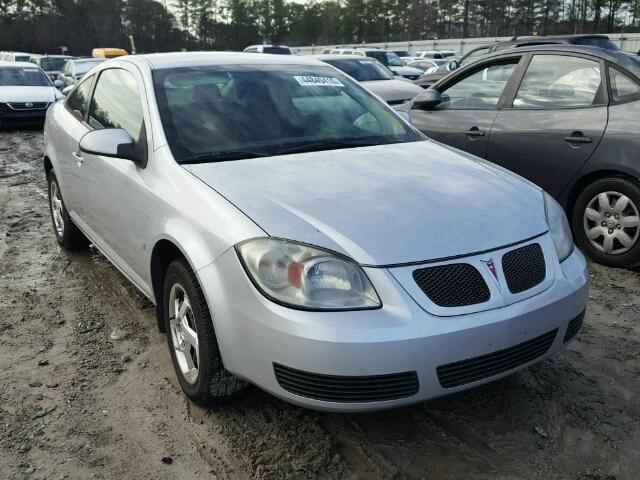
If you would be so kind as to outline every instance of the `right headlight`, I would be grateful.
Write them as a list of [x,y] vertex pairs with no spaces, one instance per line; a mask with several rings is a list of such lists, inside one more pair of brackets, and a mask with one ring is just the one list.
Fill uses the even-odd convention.
[[574,245],[571,231],[564,211],[558,202],[552,197],[548,193],[544,192],[545,213],[547,222],[549,227],[549,231],[552,239],[560,262],[566,259],[573,251]]
[[381,306],[381,302],[372,284],[359,265],[347,257],[316,247],[288,240],[272,238],[258,238],[240,243],[235,247],[247,273],[255,285],[264,295],[277,303],[296,308],[311,310],[344,310],[377,308]]

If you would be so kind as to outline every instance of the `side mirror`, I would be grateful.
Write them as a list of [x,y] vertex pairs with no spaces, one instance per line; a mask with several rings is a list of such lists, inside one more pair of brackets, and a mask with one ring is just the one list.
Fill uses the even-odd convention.
[[437,90],[429,88],[415,97],[413,101],[412,108],[413,109],[429,110],[433,108],[442,102],[442,97],[441,93]]
[[147,161],[147,153],[145,147],[135,143],[129,134],[124,129],[100,129],[90,131],[83,136],[80,141],[80,151],[85,153],[107,157],[124,159],[129,160],[144,168]]
[[453,71],[459,68],[460,67],[460,63],[458,61],[454,60],[447,64],[447,68],[449,71]]
[[64,87],[61,91],[61,92],[64,96],[68,96],[71,91],[73,90],[74,86],[75,85],[71,85]]
[[65,85],[64,82],[58,79],[57,79],[53,81],[54,86],[58,89],[60,90],[60,89],[64,88]]

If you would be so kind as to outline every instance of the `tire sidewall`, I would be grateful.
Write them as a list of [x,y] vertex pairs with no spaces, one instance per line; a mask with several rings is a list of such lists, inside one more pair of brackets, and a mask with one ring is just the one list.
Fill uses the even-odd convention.
[[[202,311],[202,306],[198,300],[198,293],[189,273],[183,262],[175,261],[169,265],[166,273],[163,292],[163,307],[167,341],[175,371],[182,389],[189,398],[198,404],[206,401],[209,386],[212,375],[212,367],[209,361],[211,352],[209,352],[210,347],[205,340],[202,334],[207,328],[206,322],[210,322],[210,316],[208,311]],[[174,347],[169,318],[169,300],[172,287],[177,283],[181,285],[189,299],[198,336],[199,363],[198,367],[199,373],[196,382],[190,383],[185,379],[179,368]]]
[[592,259],[598,263],[608,266],[622,268],[629,268],[640,264],[640,240],[627,252],[617,255],[610,255],[602,252],[593,246],[587,237],[584,229],[583,218],[585,210],[590,201],[597,195],[602,192],[613,191],[621,193],[628,197],[635,204],[636,208],[640,208],[640,187],[634,183],[622,178],[612,177],[598,180],[587,186],[580,194],[576,200],[573,211],[572,220],[572,225],[576,243],[581,250]]
[[[68,218],[66,207],[62,199],[62,195],[60,190],[60,186],[54,173],[50,172],[48,179],[48,198],[51,223],[53,229],[54,235],[57,241],[61,246],[65,246],[65,235],[67,235],[68,229]],[[53,212],[52,203],[52,184],[55,183],[59,192],[62,203],[63,215],[62,213],[63,227],[63,235],[61,236],[59,235],[55,226],[54,216]]]

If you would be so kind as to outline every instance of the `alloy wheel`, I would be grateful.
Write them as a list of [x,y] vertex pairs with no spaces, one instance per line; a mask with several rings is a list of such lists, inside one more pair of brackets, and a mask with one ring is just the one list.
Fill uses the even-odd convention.
[[52,215],[55,231],[59,238],[62,238],[64,235],[64,228],[63,205],[61,197],[59,188],[56,181],[52,181],[51,185],[50,202]]
[[179,368],[182,375],[188,383],[193,384],[197,381],[199,374],[200,359],[199,356],[199,340],[195,321],[190,301],[185,290],[180,284],[176,283],[171,287],[169,302],[169,320],[172,343]]
[[583,215],[583,224],[587,238],[593,247],[600,251],[610,255],[618,255],[628,252],[637,243],[640,236],[640,215],[637,207],[631,199],[622,193],[610,191],[600,193],[591,199],[587,206]]

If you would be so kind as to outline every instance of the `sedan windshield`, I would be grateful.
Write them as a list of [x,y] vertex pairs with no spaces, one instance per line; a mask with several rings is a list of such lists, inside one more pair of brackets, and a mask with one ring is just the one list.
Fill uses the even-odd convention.
[[379,61],[384,65],[391,66],[404,66],[404,64],[398,55],[392,52],[380,51],[368,51],[366,55]]
[[393,74],[384,66],[374,59],[361,59],[356,60],[352,59],[332,59],[325,62],[334,66],[359,81],[389,80],[393,78]]
[[276,47],[273,46],[269,47],[263,47],[263,53],[270,54],[272,54],[291,55],[291,50],[287,47]]
[[382,103],[353,81],[329,66],[299,65],[219,65],[160,69],[154,72],[154,81],[159,110],[169,145],[176,160],[183,163],[194,162],[223,161],[302,152],[423,140],[422,136],[410,128]]
[[0,86],[51,86],[50,82],[46,75],[37,67],[27,67],[23,68],[9,67],[0,69]]
[[63,58],[49,57],[51,58],[41,58],[41,68],[46,71],[61,71],[68,60],[69,59]]

